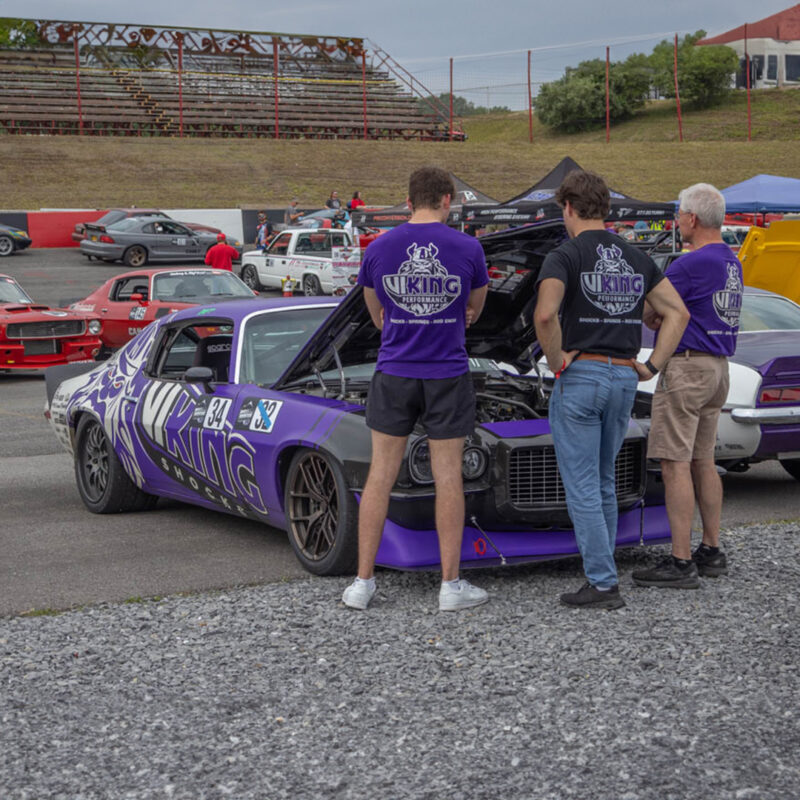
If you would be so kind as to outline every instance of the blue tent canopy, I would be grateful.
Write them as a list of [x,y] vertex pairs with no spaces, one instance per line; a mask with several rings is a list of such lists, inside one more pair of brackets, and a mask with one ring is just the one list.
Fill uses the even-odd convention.
[[726,209],[728,213],[800,212],[800,180],[765,174],[761,174],[721,190],[726,202]]

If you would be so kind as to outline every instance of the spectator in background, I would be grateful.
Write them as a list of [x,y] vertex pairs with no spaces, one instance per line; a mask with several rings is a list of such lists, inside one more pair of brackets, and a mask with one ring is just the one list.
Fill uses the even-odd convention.
[[359,208],[365,206],[365,204],[360,195],[360,191],[354,191],[351,201],[348,202],[348,209],[355,210]]
[[217,243],[207,251],[205,259],[205,264],[211,266],[216,269],[221,269],[233,272],[232,260],[239,257],[238,250],[227,243],[225,234],[221,232],[217,236]]
[[338,195],[338,192],[334,190],[331,193],[325,204],[327,208],[336,210],[340,209],[342,205]]
[[293,197],[284,214],[284,226],[291,226],[296,224],[302,215],[302,213],[297,209],[298,197]]
[[267,217],[266,212],[259,212],[258,217],[258,222],[256,232],[256,247],[261,250],[265,250],[272,235],[272,228]]

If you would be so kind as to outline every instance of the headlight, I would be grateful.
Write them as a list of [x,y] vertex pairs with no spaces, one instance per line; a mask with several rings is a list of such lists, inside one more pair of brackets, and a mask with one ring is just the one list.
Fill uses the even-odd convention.
[[462,472],[464,479],[470,481],[478,479],[485,471],[487,464],[487,457],[482,449],[475,447],[469,447],[464,450],[462,461]]
[[415,442],[410,451],[408,461],[409,470],[411,478],[417,483],[422,484],[429,484],[433,483],[433,477],[430,456],[429,446],[427,437],[422,437]]
[[88,330],[90,333],[95,335],[100,333],[102,329],[102,325],[100,321],[96,319],[91,319],[88,324]]
[[[418,484],[432,484],[434,480],[431,464],[429,443],[427,437],[422,437],[412,445],[408,459],[408,466],[410,475],[413,481]],[[471,446],[464,450],[462,460],[462,473],[464,480],[473,481],[479,478],[485,472],[488,462],[487,456],[483,450],[477,447]]]

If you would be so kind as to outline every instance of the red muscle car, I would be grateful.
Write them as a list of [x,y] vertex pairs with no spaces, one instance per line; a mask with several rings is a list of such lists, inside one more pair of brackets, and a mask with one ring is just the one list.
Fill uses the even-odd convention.
[[102,342],[107,351],[119,348],[153,321],[174,311],[195,305],[205,305],[238,298],[252,298],[256,294],[231,272],[209,268],[136,269],[110,279],[84,299],[71,304],[69,308],[74,311],[96,315],[103,320]]
[[71,362],[93,360],[100,351],[102,324],[97,315],[74,310],[54,309],[34,302],[12,277],[0,274],[0,371],[42,369]]

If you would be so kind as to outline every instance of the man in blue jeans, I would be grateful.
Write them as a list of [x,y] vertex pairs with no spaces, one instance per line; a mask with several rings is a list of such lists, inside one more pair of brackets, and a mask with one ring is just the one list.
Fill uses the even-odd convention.
[[[537,336],[556,379],[551,397],[549,419],[568,508],[588,581],[576,592],[561,595],[561,603],[574,607],[618,608],[625,605],[619,591],[614,555],[618,513],[615,479],[615,460],[624,440],[639,378],[650,379],[674,352],[690,316],[678,294],[649,257],[605,229],[604,222],[610,207],[610,194],[602,177],[577,169],[566,176],[556,195],[570,239],[547,255],[538,278],[538,297],[534,318]],[[659,339],[650,359],[644,365],[635,360],[639,350],[645,298],[662,318]]]

